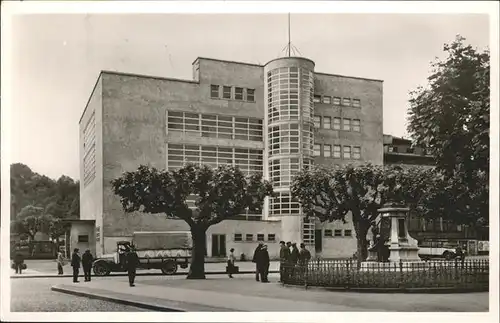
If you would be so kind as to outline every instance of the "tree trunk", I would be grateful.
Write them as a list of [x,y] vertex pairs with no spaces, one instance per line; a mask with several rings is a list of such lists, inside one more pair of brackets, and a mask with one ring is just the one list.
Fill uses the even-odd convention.
[[354,225],[357,241],[357,258],[358,262],[361,262],[366,260],[367,256],[368,243],[366,237],[367,234],[370,227],[370,223],[366,221],[360,220],[362,221],[357,221]]
[[194,225],[191,226],[191,230],[193,242],[193,246],[191,262],[190,269],[188,274],[187,279],[205,279],[204,263],[205,259],[206,241],[206,232],[207,228],[203,226]]

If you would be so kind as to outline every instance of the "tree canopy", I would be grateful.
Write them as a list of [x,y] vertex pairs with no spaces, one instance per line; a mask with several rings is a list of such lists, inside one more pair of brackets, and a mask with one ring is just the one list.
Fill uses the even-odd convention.
[[438,168],[444,170],[448,175],[458,170],[469,174],[478,171],[488,172],[489,166],[490,93],[490,56],[488,50],[481,52],[464,43],[465,38],[458,36],[453,43],[444,45],[444,50],[448,56],[443,60],[436,60],[432,65],[432,73],[428,78],[428,85],[411,92],[408,123],[408,132],[416,144],[428,148],[434,157]]
[[52,238],[57,240],[64,232],[64,227],[61,220],[68,219],[79,219],[79,182],[74,180],[67,176],[61,176],[57,181],[50,178],[32,171],[28,166],[20,163],[11,164],[11,233],[25,234],[33,239],[34,235],[29,233],[35,231],[49,234]]
[[257,174],[246,177],[239,169],[232,166],[219,166],[216,170],[206,166],[199,166],[188,164],[178,170],[166,171],[142,165],[136,171],[126,172],[120,177],[112,181],[114,193],[119,196],[123,209],[127,212],[162,213],[171,218],[178,218],[183,220],[190,226],[193,239],[193,249],[192,260],[188,277],[192,279],[205,279],[204,267],[205,243],[205,233],[210,226],[245,212],[246,209],[256,212],[262,211],[262,207],[265,197],[273,194],[271,183],[263,180],[261,174]]
[[[411,92],[408,123],[408,131],[416,144],[427,148],[434,156],[437,168],[443,175],[437,175],[440,180],[436,185],[441,187],[441,191],[436,191],[436,198],[431,202],[433,211],[458,223],[471,224],[487,224],[489,217],[489,189],[488,185],[489,171],[490,85],[490,55],[488,49],[481,52],[466,44],[464,37],[458,36],[453,43],[444,45],[444,50],[447,56],[444,60],[437,60],[432,65],[432,72],[428,79],[428,85]],[[453,209],[442,203],[453,203]]]
[[303,170],[294,179],[291,191],[293,196],[300,201],[305,216],[319,219],[321,222],[346,221],[346,217],[350,211],[357,239],[357,254],[360,261],[366,259],[367,245],[366,236],[370,227],[379,215],[378,210],[386,203],[402,204],[413,209],[424,209],[428,206],[425,202],[432,186],[428,185],[429,181],[433,178],[432,174],[433,170],[428,170],[421,168],[408,168],[375,166],[370,164],[366,164],[358,166],[346,165],[330,167],[314,167],[309,170]]

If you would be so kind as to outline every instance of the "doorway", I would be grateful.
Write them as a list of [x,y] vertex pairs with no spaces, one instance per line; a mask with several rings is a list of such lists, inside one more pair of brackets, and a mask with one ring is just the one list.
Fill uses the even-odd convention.
[[212,257],[225,257],[226,255],[226,235],[224,234],[213,234],[212,237]]
[[316,229],[315,232],[315,252],[317,253],[321,253],[322,251],[322,230],[320,229]]

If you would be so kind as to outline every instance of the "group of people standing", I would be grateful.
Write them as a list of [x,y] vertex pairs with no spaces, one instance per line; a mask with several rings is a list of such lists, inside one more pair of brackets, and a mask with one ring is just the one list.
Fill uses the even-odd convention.
[[[78,279],[80,267],[83,267],[85,283],[91,281],[91,271],[94,258],[90,251],[91,250],[86,250],[84,254],[80,256],[78,248],[75,248],[71,259],[71,265],[73,269],[73,283],[79,283]],[[58,267],[58,274],[61,275],[63,274],[62,266],[64,265],[64,261],[60,252],[57,259]]]
[[308,262],[311,258],[311,253],[306,248],[304,243],[300,243],[300,251],[297,247],[297,244],[289,242],[280,241],[280,282],[283,282],[289,275],[293,274],[296,266],[299,265],[300,268],[305,268]]
[[256,264],[256,281],[260,281],[264,283],[269,283],[268,276],[270,263],[270,259],[267,247],[263,242],[259,242],[257,248],[255,249],[252,261]]

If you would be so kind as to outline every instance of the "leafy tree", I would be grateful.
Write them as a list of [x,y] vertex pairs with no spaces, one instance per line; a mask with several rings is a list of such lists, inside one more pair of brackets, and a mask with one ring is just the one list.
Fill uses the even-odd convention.
[[11,230],[16,233],[21,234],[27,234],[30,240],[34,240],[35,236],[38,232],[46,233],[48,234],[50,230],[50,227],[53,221],[53,217],[45,213],[43,208],[29,205],[23,208],[17,216],[16,220],[11,222]]
[[[438,60],[432,64],[433,72],[428,78],[428,86],[419,88],[411,93],[408,130],[416,144],[428,148],[434,156],[438,170],[442,171],[443,178],[439,174],[441,191],[436,191],[436,198],[428,201],[437,212],[457,223],[473,224],[486,224],[488,220],[488,200],[490,103],[490,56],[488,50],[480,52],[469,45],[465,45],[463,37],[458,36],[454,42],[443,47],[448,56],[445,60]],[[443,201],[450,204],[442,205]]]
[[[174,171],[162,171],[142,165],[135,172],[126,172],[120,177],[112,181],[114,193],[121,198],[121,203],[125,212],[142,212],[156,214],[162,213],[171,218],[178,218],[183,220],[189,225],[193,241],[192,261],[187,279],[205,279],[204,260],[206,243],[205,238],[206,231],[210,226],[242,213],[247,208],[254,212],[261,211],[264,198],[272,194],[272,187],[270,183],[262,180],[262,175],[258,174],[247,177],[238,169],[232,166],[221,166],[216,169],[212,169],[206,166],[199,167],[192,164],[188,164],[182,168]],[[187,202],[189,198],[194,198],[194,203]]]
[[438,60],[432,64],[433,72],[428,78],[428,86],[419,88],[411,93],[408,130],[415,143],[428,148],[436,159],[438,168],[444,170],[449,174],[459,169],[469,173],[478,170],[487,171],[489,167],[490,85],[490,58],[489,51],[479,52],[471,46],[464,43],[465,38],[458,36],[453,43],[444,45],[444,50],[449,56],[444,60]]
[[346,221],[346,217],[350,211],[357,240],[357,253],[359,262],[366,259],[368,243],[365,237],[372,224],[379,216],[378,209],[388,203],[406,206],[413,210],[427,210],[426,198],[432,186],[433,176],[433,171],[420,168],[385,167],[366,164],[359,166],[346,165],[342,166],[335,166],[331,168],[319,167],[301,171],[294,179],[291,191],[293,196],[300,201],[305,217],[318,219],[322,222]]

